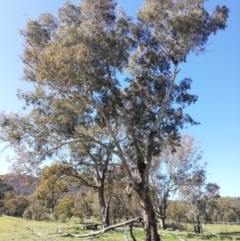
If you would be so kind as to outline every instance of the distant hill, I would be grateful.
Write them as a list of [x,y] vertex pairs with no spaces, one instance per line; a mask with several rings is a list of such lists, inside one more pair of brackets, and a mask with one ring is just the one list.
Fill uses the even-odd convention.
[[4,175],[0,175],[0,177],[3,181],[9,184],[13,187],[14,190],[16,195],[28,196],[34,193],[39,183],[39,178],[35,177],[27,176],[25,175],[23,176],[11,174],[6,174]]
[[[8,174],[4,174],[6,175],[0,175],[0,177],[3,181],[4,182],[11,185],[12,186],[14,190],[16,195],[18,196],[22,195],[23,196],[28,196],[34,193],[37,188],[38,188],[40,180],[38,177],[34,177],[25,175],[19,176],[21,175]],[[78,183],[72,183],[69,185],[69,189],[68,193],[64,194],[64,196],[75,196],[80,190],[85,191],[87,191],[92,188],[90,188],[86,186],[77,184]]]

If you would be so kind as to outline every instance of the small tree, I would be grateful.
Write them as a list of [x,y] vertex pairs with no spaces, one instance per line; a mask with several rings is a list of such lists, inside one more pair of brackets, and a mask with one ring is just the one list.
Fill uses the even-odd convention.
[[92,204],[94,201],[94,194],[93,190],[90,190],[86,191],[80,190],[77,195],[77,196],[74,201],[74,207],[73,211],[74,215],[79,217],[80,219],[80,223],[83,223],[85,218],[90,218],[93,212],[93,209]]
[[53,212],[58,200],[58,199],[62,197],[63,193],[66,193],[70,184],[68,183],[70,182],[65,179],[67,173],[72,171],[71,167],[68,166],[57,162],[56,162],[49,166],[44,167],[40,174],[40,178],[41,178],[40,184],[35,193],[35,197],[39,200],[43,200],[46,208],[49,208]]
[[175,195],[177,191],[185,185],[195,185],[195,183],[191,184],[188,180],[197,172],[201,172],[205,167],[204,165],[200,165],[199,162],[201,160],[202,154],[193,137],[186,135],[182,135],[181,141],[179,146],[166,146],[162,152],[161,157],[155,161],[153,168],[155,174],[152,177],[152,194],[153,202],[156,214],[159,219],[162,230],[166,228],[165,220],[166,218],[166,213],[168,205],[168,201],[171,196]]
[[170,200],[166,213],[166,215],[170,221],[176,223],[174,224],[179,224],[187,221],[187,211],[184,206],[180,203],[181,201],[176,200],[172,200],[171,202]]
[[26,209],[23,214],[23,217],[27,219],[31,219],[39,221],[45,219],[46,217],[46,213],[50,212],[48,211],[50,210],[46,208],[45,204],[45,200],[39,200],[35,197],[34,196],[31,200],[29,205]]
[[211,205],[214,200],[220,197],[219,195],[219,191],[220,187],[217,184],[213,183],[209,183],[205,184],[205,176],[204,172],[200,172],[202,173],[198,173],[192,178],[191,183],[192,184],[194,183],[195,185],[191,185],[182,187],[180,191],[180,195],[182,199],[182,203],[188,211],[189,218],[192,222],[195,233],[202,233],[202,223],[206,220],[207,216],[211,211],[212,205]]
[[54,213],[53,213],[55,218],[63,221],[67,219],[69,219],[73,216],[73,212],[74,204],[73,198],[69,199],[70,198],[65,198],[58,200],[57,205],[55,207]]

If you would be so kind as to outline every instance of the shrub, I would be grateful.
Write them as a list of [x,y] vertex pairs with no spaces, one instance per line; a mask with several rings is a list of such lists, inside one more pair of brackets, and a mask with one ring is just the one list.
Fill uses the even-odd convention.
[[5,207],[5,214],[11,216],[18,217],[22,217],[23,214],[25,210],[29,205],[29,201],[22,196],[18,196],[18,197],[11,199],[10,200],[6,202]]

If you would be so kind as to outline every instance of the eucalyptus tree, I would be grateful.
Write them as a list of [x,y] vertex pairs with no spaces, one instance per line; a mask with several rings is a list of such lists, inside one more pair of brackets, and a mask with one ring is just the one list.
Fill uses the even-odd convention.
[[163,150],[160,157],[156,159],[156,161],[153,166],[153,174],[151,177],[151,190],[153,203],[155,211],[160,223],[161,228],[164,229],[166,228],[165,222],[166,218],[166,214],[168,203],[170,197],[176,195],[179,189],[186,185],[190,188],[196,184],[190,181],[192,177],[197,173],[201,173],[205,169],[205,164],[199,163],[202,157],[202,153],[193,137],[185,134],[186,135],[182,135],[181,140],[178,146],[166,146]]
[[192,223],[195,233],[202,233],[202,223],[206,220],[208,215],[213,211],[212,209],[214,208],[212,204],[216,199],[220,197],[219,192],[220,187],[215,183],[205,183],[206,177],[204,172],[200,173],[200,172],[193,176],[192,180],[189,180],[191,184],[193,183],[196,185],[192,185],[186,186],[181,187],[180,194],[181,202],[185,207],[188,211],[188,215],[189,219]]
[[[180,64],[185,62],[189,53],[203,51],[209,36],[226,27],[226,22],[228,10],[225,6],[221,7],[217,6],[211,15],[204,8],[204,0],[145,0],[143,6],[137,13],[138,22],[133,22],[120,8],[116,8],[115,0],[82,0],[79,6],[75,6],[68,2],[59,10],[57,18],[47,13],[40,15],[38,19],[28,21],[26,28],[22,33],[24,40],[24,52],[22,59],[25,65],[23,80],[30,82],[33,86],[32,91],[19,93],[19,98],[26,102],[26,106],[30,106],[28,114],[23,115],[17,114],[1,115],[1,139],[10,143],[16,150],[23,148],[27,160],[36,166],[44,159],[61,151],[62,147],[75,142],[93,143],[111,151],[114,159],[118,161],[122,168],[123,173],[138,195],[143,210],[142,217],[144,222],[145,240],[153,241],[160,239],[157,232],[157,225],[149,190],[149,172],[153,157],[161,152],[161,146],[162,140],[167,138],[169,142],[178,138],[178,129],[183,127],[186,123],[195,124],[194,120],[184,112],[184,108],[197,100],[196,96],[188,93],[191,83],[190,79],[177,80]],[[106,144],[107,140],[114,143],[113,148]],[[104,143],[98,135],[106,137]]]

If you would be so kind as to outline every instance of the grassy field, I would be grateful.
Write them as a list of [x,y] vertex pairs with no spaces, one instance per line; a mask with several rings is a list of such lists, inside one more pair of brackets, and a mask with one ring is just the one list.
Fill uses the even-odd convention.
[[[30,221],[23,219],[6,216],[2,216],[0,219],[0,241],[16,241],[20,240],[29,241],[37,241],[42,240],[55,241],[59,241],[88,240],[86,239],[75,238],[69,237],[65,237],[45,236],[47,234],[55,234],[59,231],[56,223],[49,221],[49,222]],[[192,241],[207,240],[240,240],[240,225],[222,225],[208,224],[203,226],[204,236],[197,236],[192,234],[190,229],[187,231],[164,231],[160,230],[159,233],[163,241],[175,241],[180,240],[176,237],[179,237],[184,240]],[[129,234],[126,229],[122,228],[104,234],[97,238],[91,240],[104,241],[117,241],[132,240]],[[92,231],[83,230],[77,222],[78,221],[73,219],[71,222],[65,223],[60,223],[59,226],[62,232],[85,234]],[[143,240],[143,230],[140,228],[136,228],[134,231],[134,235],[137,240]],[[213,236],[208,232],[212,232],[218,235],[226,235],[219,237]]]
[[220,235],[232,235],[239,236],[240,238],[240,225],[233,225],[217,224],[205,224],[207,225],[203,225],[203,231],[208,231],[219,234]]
[[[57,241],[90,240],[88,239],[83,239],[68,237],[64,237],[44,236],[40,236],[38,235],[55,234],[59,231],[56,223],[49,221],[50,222],[44,221],[29,221],[24,219],[11,217],[7,216],[2,216],[0,219],[0,241],[9,241],[13,240],[18,241],[22,240],[27,241],[33,241],[46,240]],[[102,235],[98,238],[91,240],[116,241],[120,241],[125,240],[126,233],[124,229],[119,229],[113,232],[109,232]],[[73,221],[72,222],[64,223],[59,223],[59,226],[62,232],[66,232],[78,234],[84,234],[92,232],[88,230],[82,230],[79,224]],[[139,229],[140,230],[134,230],[134,235],[138,240],[142,240],[143,235],[143,231]],[[128,237],[130,237],[129,234],[128,232]]]

